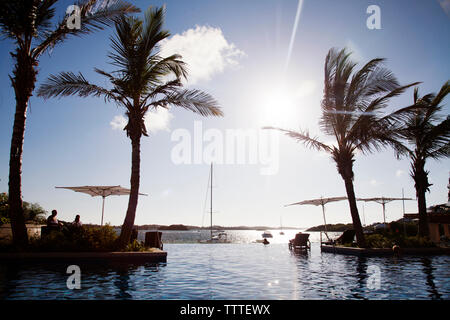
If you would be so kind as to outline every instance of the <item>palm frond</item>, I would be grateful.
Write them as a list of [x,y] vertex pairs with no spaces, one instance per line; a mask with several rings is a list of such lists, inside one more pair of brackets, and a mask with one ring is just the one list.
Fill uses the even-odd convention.
[[278,127],[266,126],[267,127],[263,127],[263,129],[273,130],[277,130],[282,132],[286,135],[294,139],[298,142],[302,142],[306,147],[320,151],[326,151],[331,153],[333,149],[333,148],[319,141],[317,137],[312,137],[310,136],[308,131],[299,131],[301,132],[296,131],[279,128]]
[[28,42],[33,38],[37,38],[41,34],[46,32],[50,26],[51,19],[53,18],[55,10],[53,6],[57,0],[47,0],[43,1],[35,0],[25,0],[19,1],[0,1],[0,35],[6,36],[15,40],[20,44],[22,44],[28,40]]
[[103,96],[108,101],[113,100],[115,101],[120,100],[112,91],[88,82],[81,73],[77,75],[71,72],[63,72],[57,75],[50,75],[48,79],[40,86],[37,92],[38,96],[42,97],[46,99],[53,97],[71,96],[76,95],[81,97],[94,96],[98,97]]
[[404,144],[411,144],[413,152],[408,154],[412,160],[413,169],[419,161],[423,167],[427,158],[438,159],[449,156],[450,130],[450,115],[443,119],[438,113],[442,108],[441,103],[445,98],[449,92],[449,80],[441,88],[438,94],[430,93],[420,98],[418,88],[415,88],[413,98],[415,105],[399,110],[395,117],[395,124],[398,128],[396,133],[399,141]]
[[447,142],[446,144],[436,149],[432,150],[431,149],[429,153],[427,153],[427,157],[437,160],[444,158],[448,158],[450,155],[450,142]]
[[438,106],[450,92],[450,80],[448,80],[441,88],[438,94],[436,95],[435,96],[433,100],[430,104],[434,106]]
[[182,83],[177,79],[174,80],[170,81],[169,81],[165,83],[162,85],[156,87],[142,99],[143,103],[141,104],[146,105],[148,100],[156,100],[157,96],[162,95],[162,96],[166,96],[170,95],[174,92],[175,92],[180,88],[182,87]]
[[165,14],[165,6],[159,8],[155,8],[149,7],[145,13],[144,17],[144,21],[141,38],[139,50],[142,50],[146,57],[150,55],[154,49],[158,49],[157,46],[159,42],[165,39],[170,36],[169,30],[163,30],[163,25]]
[[438,124],[432,127],[424,133],[423,138],[421,141],[424,149],[428,157],[435,159],[442,157],[448,157],[449,146],[450,142],[450,115],[445,120]]
[[184,89],[186,90],[177,91],[167,95],[163,98],[159,100],[154,101],[148,105],[155,108],[158,107],[166,107],[169,105],[180,107],[191,111],[199,114],[203,116],[223,116],[223,112],[221,110],[217,101],[210,95],[202,91],[194,89]]
[[149,66],[148,73],[153,74],[160,76],[166,76],[172,73],[178,79],[182,79],[182,78],[186,79],[188,74],[186,64],[182,59],[181,55],[177,54],[173,54],[173,55],[163,58],[159,56],[152,56],[151,61],[149,61]]
[[35,58],[39,57],[42,53],[65,39],[69,36],[81,36],[98,30],[102,30],[107,26],[109,26],[115,22],[118,17],[131,13],[139,12],[139,9],[132,5],[124,1],[120,0],[108,1],[110,0],[90,0],[77,3],[80,8],[81,29],[69,29],[67,23],[69,16],[64,17],[53,31],[48,31],[45,35],[45,39],[38,45],[34,48],[32,53]]
[[397,132],[392,127],[395,122],[403,113],[396,112],[383,116],[379,116],[379,111],[387,106],[387,103],[390,98],[400,95],[407,89],[412,86],[417,85],[417,83],[412,83],[395,89],[383,96],[375,98],[367,107],[356,119],[348,132],[346,140],[350,142],[353,142],[360,147],[372,145],[375,146],[377,142],[382,142],[387,137]]

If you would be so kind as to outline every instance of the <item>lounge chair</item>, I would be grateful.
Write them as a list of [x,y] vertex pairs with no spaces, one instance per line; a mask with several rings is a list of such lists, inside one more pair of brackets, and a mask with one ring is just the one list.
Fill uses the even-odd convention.
[[345,230],[342,235],[335,240],[335,243],[338,244],[344,244],[353,243],[355,235],[355,231],[352,229],[348,229],[350,230]]
[[162,232],[156,231],[145,232],[145,245],[146,247],[157,248],[163,250],[163,243],[161,237],[162,239]]
[[309,233],[297,233],[294,239],[289,240],[289,249],[298,250],[306,250],[310,249]]

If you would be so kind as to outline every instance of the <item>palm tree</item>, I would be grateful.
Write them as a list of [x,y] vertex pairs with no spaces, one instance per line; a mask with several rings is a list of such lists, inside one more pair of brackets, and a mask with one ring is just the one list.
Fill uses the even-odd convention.
[[128,121],[124,129],[131,142],[132,147],[131,188],[127,211],[119,239],[118,247],[125,247],[129,242],[134,222],[138,199],[140,175],[140,142],[142,135],[147,136],[147,132],[144,120],[148,110],[159,108],[167,108],[171,105],[181,107],[204,116],[222,116],[223,114],[214,98],[208,94],[195,89],[184,89],[181,80],[187,77],[187,71],[180,55],[176,54],[166,57],[160,55],[159,43],[170,35],[168,31],[162,29],[164,18],[164,8],[155,9],[150,8],[146,11],[144,21],[134,17],[121,17],[116,24],[116,35],[111,39],[113,51],[109,55],[113,65],[119,69],[110,73],[98,69],[94,70],[108,79],[112,87],[111,89],[102,87],[89,83],[81,73],[77,74],[69,72],[61,73],[57,76],[52,76],[39,88],[38,95],[44,98],[77,95],[82,97],[91,96],[103,96],[106,101],[112,101],[125,108]]
[[79,36],[99,30],[113,23],[114,19],[120,15],[139,11],[133,6],[123,1],[113,1],[110,5],[109,1],[87,0],[77,3],[80,10],[81,25],[79,29],[71,29],[68,25],[69,16],[65,16],[56,26],[51,23],[55,13],[54,5],[58,0],[16,0],[16,1],[0,1],[0,36],[13,40],[15,44],[14,50],[11,54],[15,62],[11,83],[15,93],[16,105],[10,154],[9,189],[9,202],[12,231],[14,244],[18,246],[25,246],[28,241],[23,212],[21,185],[22,155],[28,103],[34,91],[40,56],[71,36]]
[[413,107],[408,107],[409,111],[403,113],[398,131],[399,137],[399,142],[396,148],[398,156],[408,156],[411,161],[411,169],[410,173],[415,183],[416,194],[418,203],[419,221],[419,236],[429,236],[426,202],[426,193],[431,185],[428,180],[428,176],[429,172],[425,170],[426,159],[432,159],[436,160],[450,156],[450,116],[444,116],[439,114],[442,110],[442,102],[450,91],[450,81],[447,81],[441,88],[438,94],[431,93],[420,98],[417,87],[414,91],[414,103]]
[[322,110],[322,116],[319,124],[325,134],[335,137],[336,143],[331,145],[323,143],[316,137],[311,137],[308,131],[296,131],[270,127],[265,128],[279,130],[298,141],[303,143],[308,147],[329,153],[336,164],[339,173],[344,181],[358,245],[362,248],[366,246],[362,227],[357,207],[353,181],[354,177],[353,166],[357,149],[363,153],[369,153],[392,143],[395,121],[388,115],[383,116],[382,112],[390,98],[397,96],[414,84],[400,86],[397,80],[389,70],[381,66],[384,59],[378,58],[371,60],[359,70],[355,71],[356,64],[349,59],[350,55],[345,49],[340,50],[330,49],[326,57],[325,66],[324,96],[321,104]]

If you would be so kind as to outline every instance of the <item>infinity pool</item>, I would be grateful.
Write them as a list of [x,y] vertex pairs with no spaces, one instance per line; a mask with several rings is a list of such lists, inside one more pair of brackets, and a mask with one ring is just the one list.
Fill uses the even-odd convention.
[[301,255],[290,252],[286,243],[272,243],[267,246],[251,243],[217,244],[190,244],[165,244],[164,248],[168,253],[167,263],[151,264],[139,266],[127,265],[103,266],[81,264],[81,289],[68,289],[66,283],[68,277],[66,273],[67,265],[0,265],[0,299],[222,299],[450,299],[450,256],[384,258],[363,258],[325,253],[321,253],[319,243],[313,243],[310,253]]

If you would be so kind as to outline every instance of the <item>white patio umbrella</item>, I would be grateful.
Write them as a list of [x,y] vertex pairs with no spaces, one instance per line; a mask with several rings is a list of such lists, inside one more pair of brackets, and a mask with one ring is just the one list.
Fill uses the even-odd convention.
[[403,198],[405,197],[399,198],[391,198],[379,197],[377,198],[357,198],[357,201],[372,202],[376,202],[382,205],[383,209],[383,216],[384,224],[386,224],[385,209],[385,205],[390,202],[392,201],[403,200],[415,200],[411,198]]
[[309,200],[305,200],[300,202],[285,205],[285,207],[295,205],[313,205],[318,206],[318,205],[322,206],[323,217],[324,221],[325,233],[326,237],[329,239],[327,232],[325,213],[325,205],[330,202],[345,200],[348,198],[346,197],[340,197],[322,198],[321,196],[321,198]]
[[[124,188],[119,185],[117,186],[86,186],[64,187],[54,187],[57,188],[68,189],[77,192],[85,193],[91,195],[92,197],[99,196],[103,197],[102,206],[102,212],[101,225],[103,225],[104,207],[106,197],[114,195],[130,195],[130,189]],[[138,193],[141,195],[147,196],[147,194]]]

